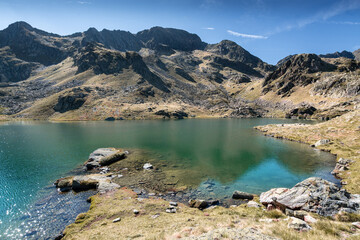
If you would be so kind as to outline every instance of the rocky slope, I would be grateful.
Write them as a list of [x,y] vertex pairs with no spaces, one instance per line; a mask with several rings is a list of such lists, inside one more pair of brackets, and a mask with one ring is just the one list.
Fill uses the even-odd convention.
[[234,42],[225,40],[217,44],[205,44],[198,36],[179,29],[156,27],[134,34],[124,31],[98,30],[91,28],[82,33],[77,33],[67,36],[60,36],[37,29],[24,22],[16,22],[0,32],[0,113],[18,118],[73,120],[101,120],[106,118],[121,119],[166,118],[174,116],[221,117],[260,117],[271,116],[278,117],[291,116],[300,117],[290,112],[301,108],[301,118],[311,108],[315,118],[330,118],[348,111],[358,104],[359,84],[357,80],[359,75],[359,61],[344,58],[321,58],[314,54],[291,55],[279,62],[278,66],[269,65],[253,55]]

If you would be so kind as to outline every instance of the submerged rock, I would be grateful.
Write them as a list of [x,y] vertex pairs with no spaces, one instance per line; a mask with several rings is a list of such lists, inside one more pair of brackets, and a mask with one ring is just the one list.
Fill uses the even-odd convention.
[[271,205],[286,212],[286,209],[297,210],[303,210],[317,213],[324,216],[332,216],[336,214],[340,211],[344,211],[352,213],[356,213],[359,209],[358,199],[356,195],[352,195],[345,190],[340,188],[335,184],[322,179],[321,178],[311,177],[297,184],[292,189],[282,188],[275,188],[261,194],[260,197],[260,202],[266,206]]

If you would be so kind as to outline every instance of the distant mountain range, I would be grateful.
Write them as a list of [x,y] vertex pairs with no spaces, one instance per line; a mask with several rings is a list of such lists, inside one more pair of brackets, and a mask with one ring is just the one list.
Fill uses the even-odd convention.
[[[348,111],[343,107],[339,110],[333,107],[345,101],[349,107],[357,105],[360,84],[356,80],[359,73],[359,50],[353,53],[344,51],[318,56],[314,54],[291,55],[283,59],[275,66],[266,63],[232,41],[224,40],[216,44],[206,44],[198,36],[179,29],[156,27],[133,34],[126,31],[89,29],[85,32],[62,36],[37,29],[24,22],[15,22],[0,32],[0,113],[19,118],[54,119],[70,120],[131,119],[189,116],[244,117],[265,116],[281,116],[299,106],[312,105],[322,109],[316,116],[328,115],[330,107],[335,109],[331,116]],[[321,105],[321,101],[328,102]]]

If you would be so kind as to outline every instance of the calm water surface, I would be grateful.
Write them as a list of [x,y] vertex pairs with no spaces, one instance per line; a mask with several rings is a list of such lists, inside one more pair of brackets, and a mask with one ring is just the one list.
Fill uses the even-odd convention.
[[310,176],[319,176],[332,181],[336,181],[330,173],[335,164],[334,157],[327,153],[321,152],[302,144],[265,137],[253,129],[252,126],[274,123],[294,123],[300,120],[252,119],[230,119],[190,120],[178,121],[138,121],[61,123],[41,122],[0,123],[0,239],[15,238],[46,238],[49,234],[46,229],[58,225],[58,233],[67,224],[74,220],[77,213],[86,211],[87,207],[84,200],[92,193],[84,193],[75,198],[73,194],[58,195],[51,185],[57,179],[65,175],[85,161],[90,153],[98,147],[144,148],[158,153],[169,163],[185,163],[190,169],[201,171],[203,177],[202,182],[197,182],[199,195],[207,193],[208,181],[212,182],[214,195],[218,196],[231,193],[234,189],[256,193],[275,187],[291,187],[296,183]]

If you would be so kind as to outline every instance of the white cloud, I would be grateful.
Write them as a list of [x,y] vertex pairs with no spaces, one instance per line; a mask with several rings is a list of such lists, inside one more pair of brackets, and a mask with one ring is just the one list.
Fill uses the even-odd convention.
[[78,3],[83,5],[86,4],[91,4],[91,2],[83,1],[78,1]]
[[360,25],[360,22],[345,21],[343,22],[330,22],[336,24],[353,25]]
[[255,35],[240,33],[234,31],[228,30],[227,31],[228,33],[234,36],[246,38],[257,39],[266,39],[269,37],[260,35]]
[[211,27],[207,27],[202,29],[209,30],[215,30],[215,28]]
[[[346,12],[360,8],[360,0],[343,0],[322,11],[320,11],[312,16],[311,16],[307,18],[301,19],[294,23],[290,23],[276,28],[272,31],[268,35],[273,35],[282,32],[287,31],[298,28],[302,28],[308,25],[318,22],[325,21],[331,18]],[[341,24],[358,24],[355,22],[344,22]]]

